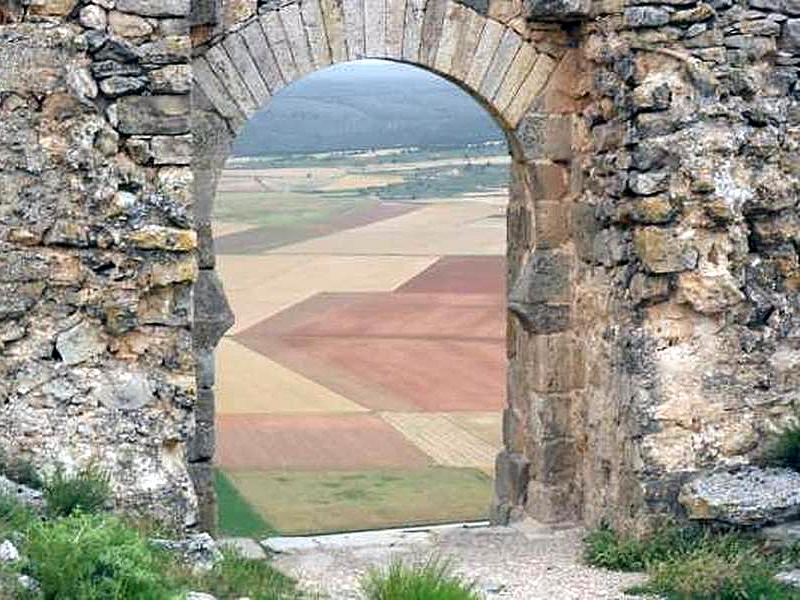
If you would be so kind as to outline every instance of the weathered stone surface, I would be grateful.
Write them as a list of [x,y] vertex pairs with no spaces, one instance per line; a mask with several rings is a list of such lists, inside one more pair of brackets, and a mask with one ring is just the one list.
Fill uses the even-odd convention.
[[12,563],[20,560],[21,556],[15,545],[10,540],[6,539],[0,545],[0,563]]
[[[416,0],[204,1],[173,0],[15,1],[0,6],[0,330],[0,445],[7,453],[24,452],[41,469],[60,459],[81,466],[93,455],[112,473],[117,505],[191,525],[197,521],[214,527],[212,348],[231,319],[218,282],[206,271],[215,265],[210,222],[215,185],[236,132],[279,88],[328,63],[372,54],[425,65],[471,90],[505,129],[514,159],[509,210],[509,406],[505,413],[503,465],[516,475],[499,477],[495,516],[577,519],[646,528],[648,514],[678,511],[678,492],[690,472],[750,462],[795,400],[800,277],[798,196],[798,1],[614,3],[567,0],[428,1]],[[89,327],[82,337],[71,331],[82,322]]]
[[187,135],[185,136],[156,136],[152,138],[151,145],[153,158],[156,165],[174,164],[179,165],[187,165],[191,163],[192,147],[192,137]]
[[637,230],[634,235],[634,247],[640,259],[650,273],[667,273],[683,271],[694,268],[698,260],[698,252],[688,240],[684,240],[681,236],[670,230],[656,227],[646,227]]
[[108,22],[106,12],[99,6],[92,4],[81,9],[79,18],[81,25],[87,28],[104,31]]
[[97,326],[84,321],[58,335],[55,346],[60,358],[68,365],[75,365],[86,361],[104,352],[106,347],[106,343]]
[[177,554],[182,561],[196,571],[201,572],[209,571],[223,558],[222,553],[214,539],[207,533],[200,533],[191,535],[182,540],[174,540],[158,538],[151,540],[151,544]]
[[176,17],[187,16],[190,14],[191,6],[190,0],[116,0],[116,6],[117,10],[128,13],[131,13],[143,16],[158,17]]
[[214,348],[221,337],[234,323],[234,317],[223,291],[221,282],[215,273],[211,270],[202,270],[195,286],[195,327],[194,331],[195,347],[200,348]]
[[153,26],[145,19],[136,15],[124,13],[117,11],[111,11],[108,16],[108,24],[111,32],[116,35],[128,38],[134,38],[145,37],[149,35],[153,32]]
[[13,481],[0,474],[0,493],[11,496],[15,498],[25,505],[40,510],[43,506],[43,494],[39,490],[35,490],[24,485]]
[[120,131],[127,134],[181,134],[188,133],[190,128],[189,109],[189,104],[186,98],[181,96],[129,96],[119,100],[117,104]]
[[800,474],[788,469],[763,469],[756,467],[745,467],[737,470],[715,472],[701,475],[685,485],[681,490],[680,501],[686,510],[689,518],[694,520],[717,521],[731,525],[748,526],[757,526],[786,521],[800,514]]
[[590,14],[591,8],[591,2],[588,0],[525,0],[525,6],[532,18],[544,20],[565,20],[584,19]]
[[145,77],[127,77],[113,76],[102,80],[100,83],[100,89],[107,97],[115,98],[123,95],[132,94],[143,90],[147,84]]

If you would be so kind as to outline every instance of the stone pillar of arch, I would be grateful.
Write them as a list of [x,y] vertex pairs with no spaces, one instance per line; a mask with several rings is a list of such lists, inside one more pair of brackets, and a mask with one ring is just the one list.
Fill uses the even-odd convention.
[[[576,483],[578,456],[570,416],[584,383],[581,339],[573,334],[575,248],[569,225],[569,204],[580,195],[580,181],[574,167],[581,133],[576,115],[585,101],[586,89],[580,85],[581,59],[563,35],[548,35],[536,42],[519,30],[519,25],[490,17],[463,3],[438,1],[419,4],[368,0],[358,5],[326,0],[304,0],[266,9],[239,24],[236,29],[195,48],[193,63],[196,215],[198,226],[202,277],[213,278],[213,246],[208,225],[217,177],[236,135],[249,118],[285,86],[311,72],[333,64],[365,58],[380,58],[412,64],[441,75],[467,91],[491,114],[506,133],[512,158],[508,245],[510,302],[508,348],[509,374],[504,433],[505,449],[497,459],[497,488],[492,518],[501,521],[522,513],[528,498],[531,513],[544,521],[580,518],[579,488]],[[200,373],[204,373],[212,346],[202,344]],[[201,395],[201,402],[214,403],[211,388]],[[210,457],[210,450],[199,456],[204,460]]]

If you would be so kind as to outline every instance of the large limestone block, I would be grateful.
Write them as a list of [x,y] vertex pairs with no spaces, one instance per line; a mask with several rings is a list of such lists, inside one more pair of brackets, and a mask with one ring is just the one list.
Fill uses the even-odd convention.
[[284,87],[285,83],[279,67],[276,61],[273,53],[263,33],[262,27],[259,21],[255,20],[241,30],[240,32],[253,58],[254,62],[267,86],[270,93],[274,95],[276,92]]
[[279,14],[294,58],[294,61],[299,77],[310,73],[314,70],[314,62],[310,52],[308,36],[303,23],[299,7],[295,4],[290,4],[282,8]]
[[686,510],[689,518],[694,520],[715,521],[737,526],[756,526],[787,521],[800,515],[800,474],[789,469],[775,468],[762,468],[750,466],[736,470],[720,471],[700,475],[683,487],[680,493],[679,500]]
[[332,64],[331,53],[320,4],[318,0],[306,0],[301,5],[301,9],[302,19],[305,26],[314,64],[318,70]]
[[225,41],[224,45],[232,61],[236,66],[244,83],[259,106],[264,106],[270,97],[270,92],[243,39],[238,33],[231,33]]
[[522,41],[519,35],[511,29],[506,29],[495,54],[483,80],[480,86],[481,95],[485,98],[490,99],[494,97],[498,90],[506,73],[508,70],[513,59],[516,55]]
[[116,9],[123,12],[137,14],[142,16],[159,17],[180,17],[189,15],[191,8],[191,0],[117,0],[116,5]]
[[193,62],[194,77],[199,89],[194,91],[195,103],[199,102],[198,96],[203,95],[223,118],[238,124],[243,124],[248,117],[235,103],[212,70],[205,58],[199,58]]
[[689,240],[684,239],[675,231],[654,226],[638,229],[634,235],[634,247],[637,254],[648,271],[656,274],[678,272],[693,269],[697,264],[699,255],[697,249],[692,246]]
[[287,84],[298,78],[297,68],[290,44],[278,13],[276,12],[267,12],[261,18],[262,29],[279,68],[284,81]]
[[129,96],[121,98],[117,104],[119,124],[119,130],[126,134],[183,134],[189,132],[190,122],[190,109],[188,96],[183,96],[163,95],[165,96]]
[[447,6],[446,0],[428,0],[425,10],[425,14],[422,26],[421,35],[421,40],[419,52],[419,62],[425,65],[431,66],[435,65],[436,57],[444,23],[445,13]]
[[532,105],[547,83],[557,64],[555,60],[544,54],[539,54],[533,67],[515,94],[513,99],[503,111],[504,116],[512,127],[516,127]]
[[386,6],[386,56],[399,60],[402,56],[403,37],[405,18],[406,0],[385,0]]
[[403,58],[408,61],[415,62],[419,60],[422,35],[423,22],[425,17],[425,0],[407,0],[406,11],[403,45]]
[[220,44],[207,50],[205,57],[217,78],[237,106],[249,119],[260,107],[244,83],[241,75]]
[[480,14],[470,10],[466,10],[466,21],[462,27],[452,59],[451,67],[448,73],[455,78],[460,80],[464,80],[469,72],[474,54],[481,37],[485,22],[485,18]]
[[320,5],[326,34],[331,55],[331,61],[335,63],[348,61],[346,28],[345,23],[343,0],[321,0]]
[[463,34],[463,29],[468,18],[468,9],[459,3],[453,2],[449,2],[447,7],[440,41],[434,66],[436,70],[446,73],[451,72],[459,40]]
[[343,5],[348,55],[349,60],[356,60],[365,57],[365,32],[364,9],[364,0],[343,0]]
[[214,348],[222,336],[234,323],[234,316],[223,290],[221,281],[213,270],[201,270],[194,288],[195,314],[194,343],[197,349],[207,349]]
[[386,33],[386,13],[384,0],[364,0],[365,45],[366,55],[372,58],[385,57],[386,47],[385,37]]
[[470,67],[466,80],[467,85],[473,89],[478,90],[489,67],[491,61],[500,42],[504,32],[504,28],[500,23],[491,20],[487,20]]

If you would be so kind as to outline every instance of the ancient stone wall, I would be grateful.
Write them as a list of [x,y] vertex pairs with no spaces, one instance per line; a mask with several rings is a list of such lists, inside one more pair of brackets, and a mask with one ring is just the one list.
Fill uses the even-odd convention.
[[192,288],[197,275],[196,234],[193,228],[189,93],[190,89],[188,1],[119,0],[80,4],[74,0],[37,0],[4,5],[0,30],[0,425],[0,445],[8,458],[31,460],[42,471],[61,465],[68,469],[93,461],[111,473],[120,505],[191,525],[197,521],[197,501],[185,460],[187,441],[193,430],[196,391],[192,336]]
[[506,130],[512,155],[509,215],[509,402],[504,421],[505,449],[498,458],[496,520],[528,513],[540,519],[645,525],[653,514],[676,514],[678,488],[696,471],[752,461],[770,433],[794,414],[800,380],[799,220],[800,7],[795,0],[676,0],[635,2],[574,0],[305,0],[294,2],[236,0],[12,0],[0,6],[0,287],[0,444],[8,453],[28,456],[41,468],[98,461],[112,471],[121,507],[153,506],[193,524],[199,495],[203,524],[213,524],[213,349],[232,318],[215,272],[209,218],[218,174],[239,128],[281,88],[314,69],[367,56],[404,60],[444,75],[474,95]]

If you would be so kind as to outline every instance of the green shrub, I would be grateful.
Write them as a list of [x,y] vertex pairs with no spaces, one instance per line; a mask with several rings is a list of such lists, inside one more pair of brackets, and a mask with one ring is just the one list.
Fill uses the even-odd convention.
[[631,590],[632,593],[657,595],[668,600],[800,600],[800,593],[776,582],[773,577],[783,564],[794,560],[796,551],[790,550],[783,553],[767,554],[757,540],[751,536],[736,532],[713,532],[699,526],[682,527],[667,525],[642,538],[620,535],[607,527],[602,527],[588,535],[585,540],[585,559],[591,565],[615,570],[648,572],[648,582]]
[[83,514],[78,512],[67,517],[41,522],[34,522],[27,531],[22,550],[27,559],[26,572],[39,582],[45,599],[118,600],[126,599],[165,600],[179,591],[178,585],[168,581],[164,574],[168,559],[165,554],[152,548],[145,538],[118,519],[104,514]]
[[392,562],[386,570],[372,570],[362,581],[362,588],[367,600],[479,600],[480,598],[473,583],[466,582],[452,573],[449,563],[433,557],[421,566],[410,566],[398,561]]
[[741,536],[730,534],[713,534],[698,525],[693,525],[681,527],[670,524],[666,524],[645,537],[624,536],[618,534],[605,524],[585,537],[584,556],[587,563],[606,569],[622,571],[644,571],[652,562],[662,562],[685,556],[712,547],[720,554],[727,556],[735,556],[743,549],[751,545],[748,539]]
[[31,522],[37,518],[35,511],[30,507],[24,504],[12,494],[0,494],[0,533],[6,533],[4,531],[25,529]]
[[669,600],[800,600],[800,593],[781,584],[774,580],[774,566],[765,558],[751,552],[735,557],[726,557],[708,550],[697,552],[677,560],[655,563],[650,569],[648,583],[632,591],[640,594],[657,595]]
[[54,474],[45,481],[44,488],[44,495],[46,510],[49,517],[68,516],[78,511],[91,513],[103,510],[107,507],[111,493],[108,475],[94,465],[90,464],[73,475],[66,475],[63,469],[57,469]]
[[764,453],[762,462],[768,466],[784,467],[792,469],[796,471],[800,471],[800,423],[796,423],[788,427],[776,435],[768,444]]

